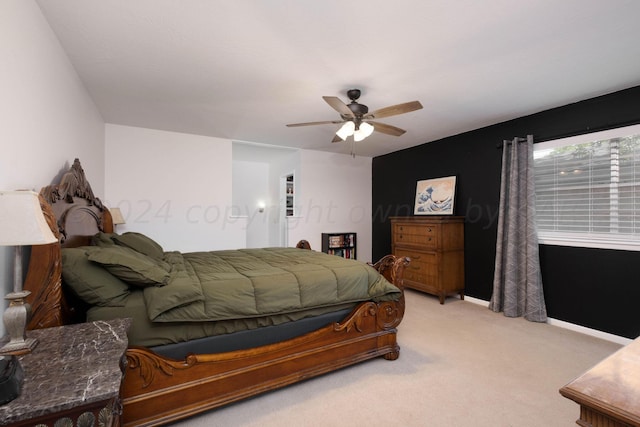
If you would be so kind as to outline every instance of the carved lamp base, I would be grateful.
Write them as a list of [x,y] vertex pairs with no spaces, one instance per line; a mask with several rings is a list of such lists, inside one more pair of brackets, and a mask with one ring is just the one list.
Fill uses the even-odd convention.
[[30,293],[29,291],[20,291],[7,294],[4,298],[10,301],[9,307],[4,311],[3,318],[5,327],[10,337],[10,341],[0,348],[0,354],[10,354],[17,355],[29,353],[37,346],[37,340],[26,337],[26,326],[30,312],[30,306],[25,300]]

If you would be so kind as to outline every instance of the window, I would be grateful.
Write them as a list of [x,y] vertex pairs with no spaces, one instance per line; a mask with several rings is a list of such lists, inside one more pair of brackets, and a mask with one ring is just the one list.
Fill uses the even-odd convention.
[[587,247],[640,250],[640,125],[534,144],[534,170],[536,190],[536,215],[540,243]]

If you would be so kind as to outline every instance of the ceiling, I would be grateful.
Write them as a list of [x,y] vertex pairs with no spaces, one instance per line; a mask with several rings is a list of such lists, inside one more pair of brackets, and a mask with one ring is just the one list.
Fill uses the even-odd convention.
[[632,0],[245,0],[40,0],[37,1],[106,122],[283,146],[349,154],[351,143],[331,143],[338,124],[290,128],[284,124],[339,119],[339,114],[323,101],[322,96],[337,96],[347,103],[346,89],[362,89],[360,101],[372,110],[419,99],[424,109],[379,121],[408,130],[399,138],[377,133],[357,144],[356,154],[373,157],[640,84],[640,1]]

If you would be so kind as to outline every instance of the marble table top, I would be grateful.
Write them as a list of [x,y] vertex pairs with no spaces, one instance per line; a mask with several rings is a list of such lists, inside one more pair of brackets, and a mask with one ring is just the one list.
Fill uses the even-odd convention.
[[107,400],[118,396],[122,379],[121,360],[128,346],[127,331],[131,323],[131,319],[118,319],[110,321],[100,321],[36,330],[27,332],[27,336],[38,339],[38,344],[32,353],[18,357],[25,377],[20,396],[11,402],[0,406],[0,425],[5,425],[61,411],[83,405]]

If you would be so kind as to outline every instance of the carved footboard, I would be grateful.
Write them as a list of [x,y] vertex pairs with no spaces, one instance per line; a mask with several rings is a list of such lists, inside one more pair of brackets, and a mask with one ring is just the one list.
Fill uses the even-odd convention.
[[[401,321],[404,313],[404,296],[399,301],[378,303],[370,302],[361,303],[343,322],[330,325],[316,331],[288,341],[256,348],[219,354],[191,355],[181,362],[160,356],[144,348],[130,348],[126,355],[128,363],[122,393],[123,407],[123,426],[144,426],[164,424],[233,402],[316,376],[369,359],[381,356],[393,361],[399,357],[399,347],[396,341],[396,328]],[[375,266],[395,284],[402,286],[402,272],[409,260],[387,256]]]

